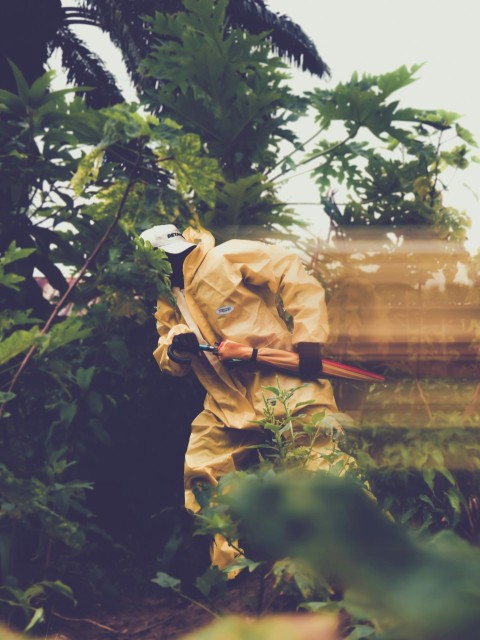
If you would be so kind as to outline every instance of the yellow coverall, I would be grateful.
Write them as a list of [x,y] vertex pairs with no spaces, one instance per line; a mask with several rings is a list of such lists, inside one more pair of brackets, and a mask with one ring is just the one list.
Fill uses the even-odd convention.
[[[231,240],[215,247],[213,236],[204,230],[197,232],[190,228],[183,233],[185,240],[198,244],[186,258],[183,267],[185,288],[184,293],[189,312],[205,340],[210,344],[227,339],[243,343],[253,348],[270,347],[292,351],[299,342],[327,342],[328,326],[324,292],[320,284],[306,272],[299,258],[281,248],[255,241]],[[252,422],[263,418],[263,386],[277,386],[277,376],[282,389],[301,385],[303,381],[296,377],[279,371],[247,364],[231,370],[219,363],[214,367],[204,354],[191,357],[191,365],[179,365],[168,358],[167,349],[175,335],[192,331],[179,310],[163,299],[159,299],[155,316],[160,337],[154,356],[162,371],[178,376],[186,375],[191,367],[206,391],[204,409],[194,421],[185,459],[186,507],[194,511],[199,509],[191,489],[192,483],[198,480],[216,484],[218,478],[240,467],[243,459],[252,451],[248,447],[264,442],[261,426]],[[308,412],[337,411],[330,383],[324,380],[316,380],[296,392],[295,402],[314,400],[308,407]],[[276,309],[279,295],[285,309],[293,317],[293,334],[289,330]],[[213,554],[213,563],[225,567],[233,554],[217,549]],[[274,409],[279,418],[282,414],[282,408],[278,403]]]

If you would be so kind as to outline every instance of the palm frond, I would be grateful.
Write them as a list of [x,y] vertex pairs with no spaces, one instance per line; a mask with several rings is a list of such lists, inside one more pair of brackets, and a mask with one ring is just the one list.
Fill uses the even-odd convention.
[[64,17],[64,23],[69,25],[76,24],[95,26],[98,26],[98,21],[96,18],[95,14],[92,10],[82,7],[63,7]]
[[[101,29],[110,34],[111,39],[122,51],[127,69],[136,84],[143,84],[144,80],[138,76],[138,66],[141,59],[147,55],[149,47],[149,32],[142,18],[143,15],[152,15],[157,11],[168,13],[182,10],[182,2],[178,0],[85,0],[80,13],[71,12],[68,19],[70,23],[76,20],[94,20]],[[284,15],[279,15],[270,11],[263,0],[230,0],[227,10],[227,16],[232,26],[241,27],[255,34],[266,31],[270,32],[269,38],[275,51],[281,56],[317,76],[329,75],[330,70],[319,54],[314,44],[300,26]]]
[[320,77],[324,75],[330,75],[330,70],[319,54],[314,44],[298,24],[292,21],[288,16],[276,14],[269,10],[263,0],[229,0],[228,15],[232,24],[243,27],[252,33],[259,33],[263,31],[270,31],[269,36],[274,48],[278,53],[303,69]]
[[[84,16],[89,19],[93,18],[98,26],[109,35],[113,43],[121,50],[127,70],[135,83],[139,83],[138,69],[140,62],[147,52],[148,32],[141,16],[146,13],[150,13],[148,3],[143,0],[85,0],[82,9]],[[70,24],[76,19],[69,19]]]
[[67,79],[77,85],[93,87],[93,90],[86,93],[86,101],[89,106],[97,108],[122,102],[124,99],[112,74],[107,70],[102,62],[68,26],[64,26],[58,32],[54,42],[55,47],[60,47],[62,51],[62,63],[67,72]]

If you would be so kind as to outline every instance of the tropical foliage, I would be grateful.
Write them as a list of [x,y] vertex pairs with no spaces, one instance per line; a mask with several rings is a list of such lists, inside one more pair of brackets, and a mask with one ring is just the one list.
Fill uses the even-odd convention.
[[[0,28],[0,87],[12,91],[15,87],[15,82],[8,66],[9,59],[20,67],[30,85],[42,74],[49,55],[56,50],[61,51],[63,65],[67,72],[68,79],[78,85],[95,89],[86,95],[88,104],[95,107],[102,107],[122,102],[122,94],[113,75],[109,71],[98,52],[92,51],[75,32],[74,25],[84,25],[103,30],[120,50],[133,83],[139,88],[154,87],[156,81],[147,81],[139,69],[139,63],[147,54],[151,45],[146,28],[145,16],[152,16],[156,11],[168,14],[185,9],[181,0],[115,0],[73,2],[69,5],[58,0],[44,0],[40,3],[35,0],[4,0]],[[270,11],[263,0],[233,0],[228,7],[228,26],[241,28],[253,34],[267,33],[270,47],[299,66],[320,77],[328,72],[328,68],[311,41],[301,28],[286,16],[278,16]],[[25,48],[26,39],[30,45]]]
[[[169,262],[138,239],[139,232],[155,223],[206,225],[221,239],[239,235],[282,236],[296,218],[278,196],[278,186],[297,167],[311,167],[332,226],[329,241],[299,242],[309,265],[328,291],[332,329],[331,352],[354,361],[370,363],[388,374],[388,384],[357,388],[346,382],[336,388],[340,408],[351,416],[298,418],[299,406],[280,424],[266,413],[264,425],[271,438],[263,452],[264,466],[223,480],[216,492],[205,489],[197,532],[220,533],[249,550],[237,566],[273,576],[275,593],[289,589],[309,610],[345,610],[351,639],[383,633],[382,637],[467,638],[477,623],[476,550],[444,530],[452,530],[476,544],[479,531],[477,350],[478,261],[464,251],[467,216],[444,203],[445,174],[467,166],[474,142],[452,113],[403,108],[392,95],[412,81],[418,70],[402,68],[382,76],[353,76],[350,82],[298,98],[289,90],[285,64],[273,54],[265,35],[239,29],[231,14],[241,3],[185,0],[185,11],[134,18],[148,25],[148,53],[138,69],[148,79],[140,104],[118,104],[100,109],[85,106],[82,89],[50,90],[51,72],[31,80],[13,63],[10,67],[16,88],[0,90],[0,291],[2,295],[0,365],[1,394],[0,539],[1,607],[14,622],[29,627],[43,620],[54,598],[85,600],[115,593],[126,558],[152,563],[164,551],[157,584],[183,590],[187,583],[178,554],[188,555],[188,541],[181,541],[181,511],[183,457],[191,423],[203,396],[192,379],[173,380],[160,375],[150,355],[157,338],[152,316],[155,297],[168,294]],[[314,150],[306,153],[290,127],[309,107],[314,110],[319,127]],[[323,459],[333,475],[349,475],[355,487],[322,475],[297,476],[293,469],[308,466]],[[215,593],[218,572],[210,570],[195,582],[202,598]],[[334,452],[318,454],[313,447],[319,432],[335,437]],[[420,592],[435,588],[429,607],[419,612]],[[339,548],[339,530],[344,531],[341,550],[348,563],[328,564]],[[419,251],[419,232],[434,243],[435,251]],[[295,391],[270,389],[289,407]],[[393,562],[388,544],[397,544],[403,562]],[[441,273],[444,292],[426,285]],[[385,519],[364,496],[373,492]],[[457,578],[440,590],[449,572]],[[461,603],[464,586],[470,599]]]
[[[215,158],[221,171],[214,200],[202,204],[197,208],[204,224],[220,233],[220,228],[227,227],[229,236],[235,237],[250,225],[261,225],[263,234],[274,223],[287,225],[292,217],[283,213],[284,208],[275,196],[274,186],[267,178],[268,171],[276,165],[281,140],[295,141],[295,137],[288,127],[304,110],[304,101],[294,96],[285,81],[284,64],[272,56],[264,36],[251,35],[238,29],[225,28],[227,2],[223,0],[215,4],[215,12],[211,12],[209,2],[185,1],[188,12],[167,16],[156,12],[151,28],[156,36],[155,44],[143,67],[147,76],[163,79],[161,87],[145,95],[151,110],[161,106],[178,125],[188,132],[198,132],[209,156]],[[203,46],[207,40],[212,46]]]

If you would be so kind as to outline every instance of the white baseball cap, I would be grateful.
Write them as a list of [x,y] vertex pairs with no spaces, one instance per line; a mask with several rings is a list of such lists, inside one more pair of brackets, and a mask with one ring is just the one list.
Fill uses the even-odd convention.
[[187,242],[177,227],[172,224],[166,224],[164,225],[157,225],[146,230],[141,233],[140,236],[144,241],[148,241],[154,248],[162,248],[166,253],[175,254],[179,254],[196,245],[193,243]]

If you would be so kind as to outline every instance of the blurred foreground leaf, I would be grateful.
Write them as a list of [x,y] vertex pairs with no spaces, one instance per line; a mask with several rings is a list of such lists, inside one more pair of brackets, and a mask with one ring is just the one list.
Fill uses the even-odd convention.
[[336,633],[338,623],[335,616],[321,615],[292,614],[286,615],[268,616],[259,620],[248,620],[238,617],[227,617],[201,630],[187,636],[183,636],[183,640],[314,640],[336,640],[340,637]]
[[310,474],[289,473],[277,474],[270,472],[264,475],[247,474],[222,497],[241,524],[240,531],[263,557],[275,560],[286,555],[306,561],[318,574],[342,587],[345,593],[345,606],[350,613],[367,620],[374,620],[383,631],[382,638],[426,640],[477,639],[480,622],[480,552],[451,533],[439,534],[430,545],[414,540],[401,528],[383,516],[376,506],[358,486],[322,473]]

